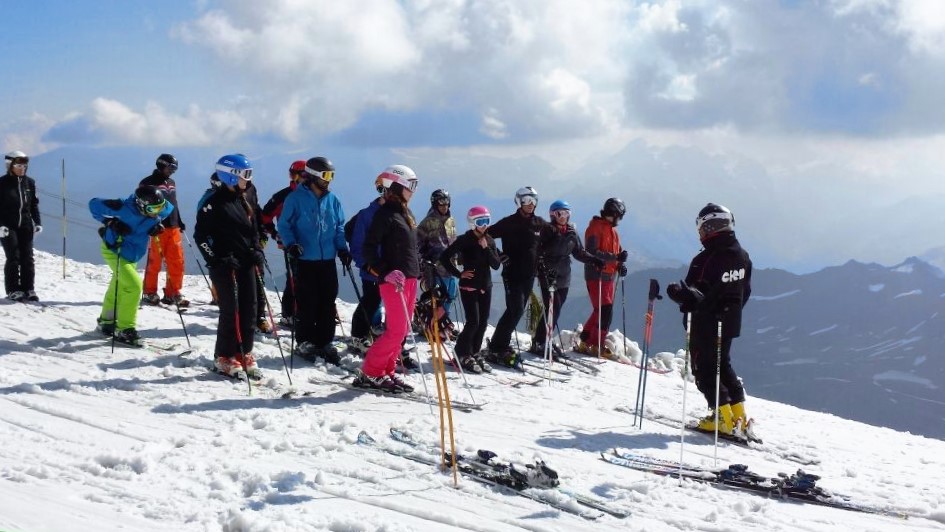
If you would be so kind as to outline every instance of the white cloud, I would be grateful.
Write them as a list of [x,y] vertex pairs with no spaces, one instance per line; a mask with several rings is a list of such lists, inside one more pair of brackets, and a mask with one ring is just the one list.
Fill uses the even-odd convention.
[[29,116],[6,124],[0,124],[0,131],[2,135],[0,139],[0,154],[15,150],[19,150],[31,155],[42,153],[54,148],[56,144],[43,141],[43,135],[56,123],[53,119],[38,113],[34,113]]

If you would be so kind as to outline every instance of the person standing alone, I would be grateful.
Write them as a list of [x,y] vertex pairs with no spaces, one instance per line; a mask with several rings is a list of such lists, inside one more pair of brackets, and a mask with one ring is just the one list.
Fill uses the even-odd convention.
[[35,272],[33,249],[34,235],[42,231],[35,181],[26,175],[29,159],[22,151],[12,151],[5,156],[6,174],[0,178],[0,240],[6,256],[4,271],[7,298],[13,301],[39,301],[34,290]]

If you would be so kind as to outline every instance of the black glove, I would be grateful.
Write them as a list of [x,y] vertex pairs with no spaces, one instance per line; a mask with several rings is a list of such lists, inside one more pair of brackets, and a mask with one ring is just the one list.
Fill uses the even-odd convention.
[[590,266],[591,265],[599,270],[603,269],[605,265],[605,261],[595,256],[596,257],[591,257],[591,259],[589,262]]
[[628,269],[626,265],[627,264],[621,263],[618,265],[618,269],[617,271],[620,277],[626,277],[628,273]]
[[342,264],[344,268],[347,268],[351,265],[353,258],[349,250],[343,249],[338,251],[338,257]]
[[628,258],[628,251],[626,250],[622,250],[617,256],[617,261],[622,264],[626,262]]
[[678,283],[672,283],[668,285],[666,290],[669,297],[680,306],[680,311],[686,313],[694,311],[704,298],[702,292],[695,288],[687,285],[683,280]]
[[165,229],[165,228],[162,223],[159,223],[154,226],[148,231],[148,235],[154,237],[152,236],[157,236],[161,234]]
[[127,224],[117,218],[110,218],[105,224],[106,228],[111,228],[117,235],[124,236],[131,234],[132,228]]
[[178,226],[181,232],[184,232],[186,229],[184,222],[181,220],[178,222]]
[[499,257],[500,261],[503,266],[508,266],[510,262],[510,257],[503,252],[499,252]]
[[292,244],[287,248],[286,252],[290,257],[294,259],[298,259],[303,253],[303,249],[301,245],[297,244]]
[[263,267],[266,261],[265,255],[263,251],[259,249],[255,249],[257,250],[253,250],[252,255],[253,261],[256,266]]
[[240,262],[232,255],[226,255],[228,256],[221,257],[215,260],[210,264],[208,266],[213,269],[232,271],[240,268]]

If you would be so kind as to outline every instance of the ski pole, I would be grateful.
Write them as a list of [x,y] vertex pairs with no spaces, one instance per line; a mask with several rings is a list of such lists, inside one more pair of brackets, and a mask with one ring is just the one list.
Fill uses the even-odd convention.
[[111,352],[114,353],[116,337],[118,332],[118,307],[119,289],[120,267],[121,262],[120,251],[120,246],[116,252],[116,267],[114,276],[115,286],[113,316],[114,324],[115,328],[113,332],[111,346]]
[[597,312],[598,322],[597,326],[598,348],[598,362],[600,362],[602,358],[602,347],[603,341],[601,336],[602,320],[602,297],[603,271],[602,269],[600,278],[598,281],[598,299]]
[[715,396],[715,416],[714,453],[715,467],[718,467],[718,457],[717,455],[718,447],[720,408],[719,402],[720,394],[720,375],[722,344],[722,320],[717,321],[717,337],[716,348],[717,354]]
[[691,323],[692,317],[691,313],[686,313],[686,342],[683,380],[684,378],[684,392],[683,396],[680,435],[680,458],[679,462],[680,466],[679,473],[680,485],[683,477],[684,450],[686,423],[685,419],[686,413],[686,401],[688,385],[688,380],[690,356],[690,351]]
[[[263,263],[265,268],[273,283],[274,290],[277,296],[277,298],[281,308],[282,302],[282,296],[280,292],[274,276],[266,258],[263,254],[264,259]],[[268,299],[267,302],[268,305]]]
[[174,301],[177,313],[179,317],[188,347],[188,348],[192,348],[191,344],[184,320],[183,319],[183,312],[180,307],[178,298],[175,296]]
[[644,345],[641,369],[641,373],[643,377],[642,386],[642,392],[640,396],[640,428],[642,429],[643,412],[648,374],[648,362],[654,315],[655,315],[655,301],[663,298],[659,293],[660,288],[657,279],[650,279],[650,285],[648,297],[648,310],[645,318]]
[[[293,385],[287,362],[285,357],[277,327],[269,300],[266,297],[265,301],[270,323],[273,329],[273,334],[276,340],[288,379],[289,385]],[[258,266],[255,269],[257,282],[261,285],[264,283],[261,272]]]
[[201,259],[197,254],[189,238],[185,231],[181,231],[194,257],[202,276],[204,279],[212,296],[213,292],[213,289],[209,280],[201,264]]
[[423,384],[424,390],[430,410],[431,415],[435,416],[434,412],[433,412],[432,399],[428,390],[424,372],[422,367],[422,363],[419,360],[419,351],[416,346],[416,341],[410,321],[405,297],[402,290],[399,292],[405,319],[407,322],[408,333],[411,340],[411,344],[418,355],[418,365],[421,375],[421,380]]
[[239,291],[237,281],[237,274],[236,270],[231,270],[231,280],[233,284],[234,306],[234,312],[235,332],[240,354],[240,362],[244,372],[248,386],[249,394],[252,395],[252,384],[247,371],[245,351],[244,352],[239,311],[240,310]]
[[[451,457],[455,457],[455,445],[454,428],[452,416],[452,411],[442,353],[442,341],[439,335],[436,297],[435,293],[431,295],[432,319],[432,337],[435,343],[433,353],[433,366],[437,387],[440,416],[441,456],[442,464],[445,465],[445,455],[446,451],[445,432],[446,427],[444,422],[448,420],[451,451]],[[454,458],[451,463],[454,477],[454,486],[458,486],[458,477],[457,462]],[[443,420],[445,409],[447,420]]]
[[551,387],[550,370],[553,358],[552,356],[553,336],[552,334],[554,314],[554,306],[555,286],[553,283],[548,285],[549,295],[549,301],[547,308],[545,329],[546,333],[544,349],[546,377],[549,377],[546,382]]
[[293,270],[293,265],[288,254],[285,250],[283,254],[285,262],[287,278],[292,295],[294,325],[290,331],[290,369],[294,371],[295,339],[295,330],[298,325],[298,296],[296,288]]

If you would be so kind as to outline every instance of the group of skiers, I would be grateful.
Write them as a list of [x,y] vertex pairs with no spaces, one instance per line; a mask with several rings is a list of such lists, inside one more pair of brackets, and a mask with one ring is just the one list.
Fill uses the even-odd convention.
[[[544,310],[529,349],[532,354],[562,353],[551,337],[570,289],[571,257],[584,264],[584,278],[593,309],[573,350],[588,355],[614,357],[604,342],[611,324],[617,281],[627,275],[628,251],[622,246],[616,229],[628,210],[620,198],[610,197],[586,228],[583,246],[566,200],[556,200],[549,205],[549,222],[536,213],[540,197],[534,187],[521,187],[514,195],[515,212],[494,222],[488,208],[478,205],[467,210],[468,231],[460,232],[452,215],[450,193],[440,188],[431,193],[428,215],[418,222],[409,205],[420,182],[412,169],[402,165],[389,166],[373,181],[377,197],[347,221],[338,197],[329,189],[337,171],[325,156],[296,161],[289,166],[289,184],[260,208],[250,160],[242,154],[229,154],[217,160],[209,188],[198,203],[193,239],[208,268],[213,300],[220,308],[214,357],[215,369],[227,375],[261,376],[253,352],[255,333],[273,331],[264,288],[265,246],[271,237],[284,252],[287,276],[279,324],[293,329],[297,346],[293,354],[310,361],[341,362],[335,343],[337,283],[336,257],[349,274],[357,266],[362,290],[351,323],[350,351],[365,355],[354,384],[392,392],[413,390],[395,371],[398,365],[415,366],[404,349],[420,295],[421,302],[435,300],[434,318],[444,325],[444,338],[455,338],[456,357],[464,369],[475,373],[492,371],[492,365],[516,367],[522,354],[510,345],[513,333],[523,315],[537,277]],[[103,334],[136,346],[142,342],[135,326],[139,303],[186,306],[190,303],[182,296],[184,226],[177,203],[174,175],[179,163],[172,154],[160,154],[152,174],[144,178],[131,196],[123,199],[92,199],[89,204],[93,217],[101,222],[102,256],[113,272],[98,321]],[[730,344],[740,333],[741,310],[750,295],[751,261],[734,236],[734,216],[724,207],[709,203],[697,216],[697,230],[704,249],[693,260],[685,280],[668,286],[667,293],[691,318],[691,354],[696,383],[712,409],[716,406],[715,364],[719,375],[717,411],[700,421],[700,427],[731,433],[746,420],[744,390],[731,365]],[[7,174],[0,179],[0,234],[6,254],[5,280],[8,299],[36,299],[33,283],[32,235],[41,230],[35,184],[25,173],[29,159],[19,151],[7,155]],[[487,346],[483,349],[492,293],[492,271],[502,268],[506,307]],[[456,336],[448,312],[457,297],[465,312],[465,325]],[[163,298],[157,294],[157,280],[162,261],[168,266]],[[148,255],[144,281],[136,274],[136,262]]]

